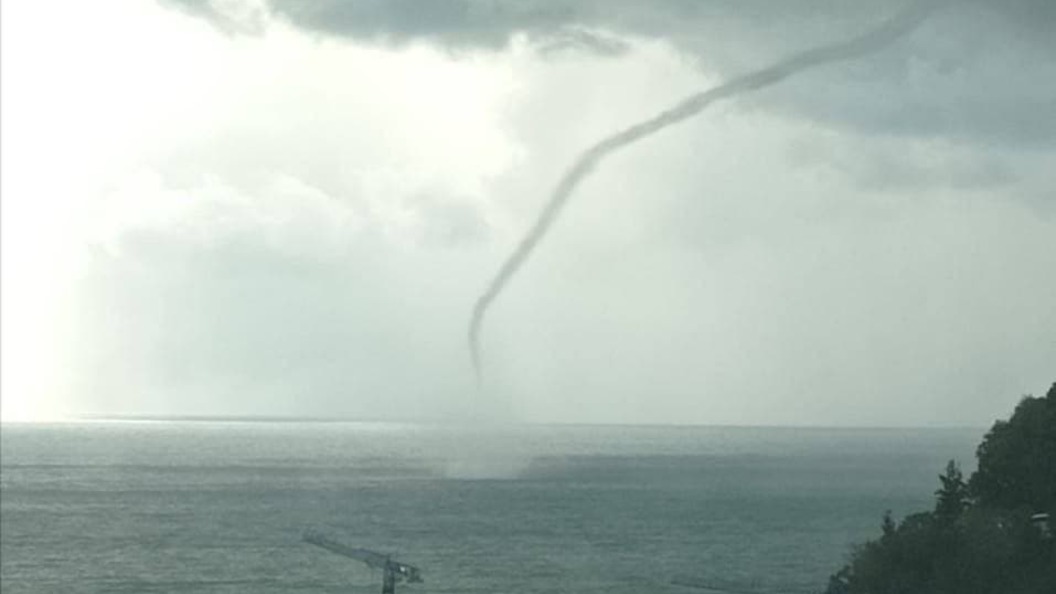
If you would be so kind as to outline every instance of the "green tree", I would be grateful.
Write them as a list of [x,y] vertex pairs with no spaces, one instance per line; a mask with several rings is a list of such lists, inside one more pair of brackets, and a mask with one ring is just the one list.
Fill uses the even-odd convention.
[[970,491],[982,505],[1005,508],[1025,507],[1037,512],[1044,511],[1056,514],[1056,382],[1044,398],[1023,397],[1009,420],[996,422],[977,449],[978,468],[969,482]]
[[967,484],[964,479],[959,467],[954,460],[950,460],[947,465],[945,473],[939,476],[941,487],[935,492],[937,499],[935,511],[936,518],[943,526],[952,526],[968,506],[969,500],[969,493]]
[[892,538],[896,534],[897,524],[893,519],[891,510],[886,510],[884,514],[881,526],[882,534],[882,538]]

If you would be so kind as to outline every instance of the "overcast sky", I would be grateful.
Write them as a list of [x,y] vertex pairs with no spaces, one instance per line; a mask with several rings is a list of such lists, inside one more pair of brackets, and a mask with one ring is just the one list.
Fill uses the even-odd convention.
[[1004,415],[1023,393],[1043,393],[1056,378],[1056,35],[1056,3],[1046,0],[949,2],[912,33],[869,57],[807,71],[766,90],[728,100],[611,158],[580,188],[549,236],[490,312],[483,334],[484,389],[477,393],[465,341],[471,304],[531,223],[566,166],[591,143],[684,98],[804,49],[845,39],[875,27],[897,9],[894,3],[859,0],[435,0],[110,0],[90,3],[4,0],[2,18],[2,414],[4,421],[78,415],[281,415],[403,419],[458,419],[487,412],[525,421],[809,425],[985,425]]

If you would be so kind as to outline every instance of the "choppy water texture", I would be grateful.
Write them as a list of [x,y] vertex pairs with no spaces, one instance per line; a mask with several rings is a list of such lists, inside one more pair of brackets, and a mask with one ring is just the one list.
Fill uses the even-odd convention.
[[876,535],[885,508],[899,516],[929,507],[945,460],[957,457],[969,471],[982,430],[878,430],[520,426],[497,429],[349,423],[199,423],[123,422],[3,427],[0,478],[0,588],[5,592],[379,592],[380,574],[299,541],[304,527],[317,527],[350,544],[390,552],[422,568],[426,583],[397,588],[403,592],[509,592],[682,593],[705,592],[672,584],[672,580],[772,593],[819,591],[854,543]]

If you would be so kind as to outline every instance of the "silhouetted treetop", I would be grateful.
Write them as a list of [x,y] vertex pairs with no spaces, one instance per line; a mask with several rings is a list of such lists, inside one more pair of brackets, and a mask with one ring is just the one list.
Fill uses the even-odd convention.
[[978,469],[969,481],[971,492],[980,505],[1008,508],[1030,507],[1035,511],[1056,512],[1056,383],[1044,398],[1023,397],[1009,420],[996,422],[977,449]]

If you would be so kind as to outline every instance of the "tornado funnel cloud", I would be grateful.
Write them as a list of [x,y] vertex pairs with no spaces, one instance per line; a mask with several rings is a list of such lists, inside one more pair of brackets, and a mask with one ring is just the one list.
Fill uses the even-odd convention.
[[714,102],[773,85],[790,76],[821,65],[854,59],[881,49],[912,30],[928,16],[943,0],[924,0],[913,5],[866,33],[849,40],[804,51],[762,69],[740,76],[712,89],[692,95],[667,110],[601,140],[583,152],[563,175],[532,226],[503,263],[484,291],[474,303],[468,330],[469,348],[478,388],[482,378],[480,336],[486,316],[491,306],[518,272],[553,225],[579,184],[592,173],[601,161],[621,149],[698,114]]

